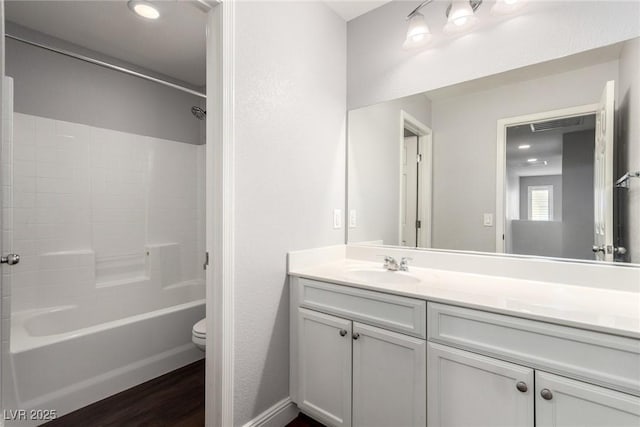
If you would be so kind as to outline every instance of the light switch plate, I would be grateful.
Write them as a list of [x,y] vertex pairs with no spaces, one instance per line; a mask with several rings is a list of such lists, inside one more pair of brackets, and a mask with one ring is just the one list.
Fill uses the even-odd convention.
[[335,209],[333,213],[333,228],[336,229],[340,229],[342,226],[342,216],[341,209]]
[[492,227],[493,225],[493,214],[491,213],[484,213],[483,218],[483,225],[486,227]]
[[357,225],[357,220],[356,211],[355,209],[351,209],[349,212],[349,228],[355,228]]

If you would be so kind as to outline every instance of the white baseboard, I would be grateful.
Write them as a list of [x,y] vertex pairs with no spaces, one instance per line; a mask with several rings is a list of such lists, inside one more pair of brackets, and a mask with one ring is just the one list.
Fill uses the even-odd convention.
[[287,397],[266,410],[244,425],[243,427],[283,427],[296,418],[299,412],[300,412],[298,408],[292,401],[290,397]]

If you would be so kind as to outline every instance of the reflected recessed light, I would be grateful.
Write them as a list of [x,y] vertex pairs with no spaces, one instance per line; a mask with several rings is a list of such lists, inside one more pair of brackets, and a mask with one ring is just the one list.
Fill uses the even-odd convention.
[[528,144],[523,144],[518,146],[518,149],[525,150],[530,148],[530,145]]
[[536,158],[531,158],[526,160],[528,161],[526,162],[532,163],[538,161],[538,159]]
[[159,18],[160,14],[157,8],[149,2],[144,0],[128,0],[128,6],[135,14],[144,18],[154,20]]

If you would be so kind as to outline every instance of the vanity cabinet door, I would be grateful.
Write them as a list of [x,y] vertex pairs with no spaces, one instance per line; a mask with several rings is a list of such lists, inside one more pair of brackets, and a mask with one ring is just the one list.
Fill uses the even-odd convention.
[[421,339],[354,322],[353,335],[353,427],[413,427],[426,425],[426,341]]
[[428,342],[427,349],[428,379],[427,399],[428,427],[534,427],[534,373],[532,369],[495,359]]
[[640,426],[640,397],[634,396],[559,376],[537,371],[536,376],[536,427],[567,427],[571,426],[590,427],[636,427]]
[[297,339],[298,351],[298,404],[300,409],[319,421],[330,426],[351,426],[352,331],[352,321],[300,308],[298,308],[298,335]]

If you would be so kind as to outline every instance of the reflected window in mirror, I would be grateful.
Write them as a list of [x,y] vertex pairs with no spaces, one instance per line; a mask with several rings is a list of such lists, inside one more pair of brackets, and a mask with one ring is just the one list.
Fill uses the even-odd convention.
[[568,118],[556,118],[539,122],[525,123],[507,128],[505,187],[505,252],[514,254],[581,259],[593,259],[594,183],[595,113]]

